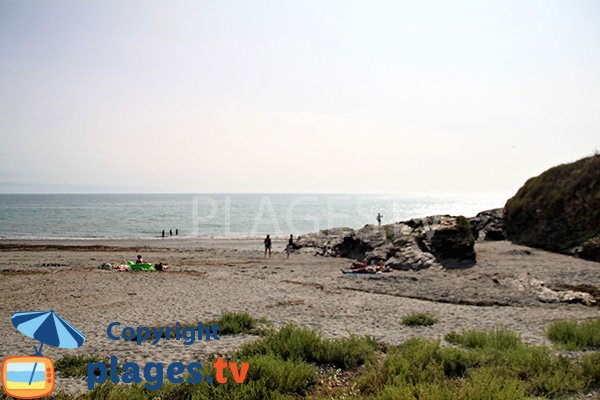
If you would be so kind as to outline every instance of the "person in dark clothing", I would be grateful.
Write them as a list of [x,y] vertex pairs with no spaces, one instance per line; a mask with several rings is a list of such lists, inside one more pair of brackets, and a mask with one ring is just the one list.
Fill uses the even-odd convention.
[[175,235],[178,236],[178,227],[175,231]]
[[173,234],[173,232],[171,228],[169,232],[170,236],[174,235]]
[[267,256],[267,252],[268,254],[270,259],[271,255],[271,250],[272,242],[269,234],[268,233],[265,239],[264,238],[265,254],[265,259]]
[[379,212],[376,218],[379,226],[381,226],[382,216]]
[[294,250],[295,246],[293,240],[293,235],[291,234],[287,245],[285,249],[286,255],[287,253],[287,258],[289,258],[291,252]]
[[144,263],[143,259],[141,255],[138,255],[137,257],[136,264],[142,264]]
[[162,238],[166,237],[165,236],[165,230],[162,230]]

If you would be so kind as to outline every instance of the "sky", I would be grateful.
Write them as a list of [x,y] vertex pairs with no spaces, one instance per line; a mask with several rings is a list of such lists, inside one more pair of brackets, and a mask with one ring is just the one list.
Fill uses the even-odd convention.
[[591,155],[600,148],[600,1],[571,0],[429,1],[367,0],[237,1],[193,1],[0,1],[0,192],[169,192],[196,193],[235,192],[444,194],[449,193],[513,193],[528,179],[553,166]]

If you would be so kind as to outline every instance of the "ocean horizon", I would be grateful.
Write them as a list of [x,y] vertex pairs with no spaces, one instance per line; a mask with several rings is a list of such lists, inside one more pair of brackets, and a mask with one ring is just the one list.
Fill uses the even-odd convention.
[[367,224],[377,224],[376,215],[381,212],[383,224],[431,215],[444,214],[472,216],[481,211],[504,206],[507,197],[497,194],[478,194],[433,196],[419,195],[409,196],[362,194],[257,194],[226,193],[222,194],[0,194],[0,239],[161,239],[163,229],[166,236],[185,238],[245,238],[260,237],[270,233],[273,237],[302,234],[339,226],[359,228]]

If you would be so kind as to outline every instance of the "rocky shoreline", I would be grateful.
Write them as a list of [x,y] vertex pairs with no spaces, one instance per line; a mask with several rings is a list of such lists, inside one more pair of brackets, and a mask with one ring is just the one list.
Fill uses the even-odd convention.
[[380,226],[367,225],[360,229],[340,228],[330,229],[300,237],[298,241],[298,247],[315,249],[322,254],[331,254],[354,259],[368,263],[384,261],[385,265],[397,270],[420,270],[434,267],[441,268],[467,267],[476,264],[475,241],[498,240],[510,240],[516,243],[570,255],[594,261],[600,261],[600,155],[596,154],[573,163],[556,166],[527,181],[512,198],[508,200],[503,208],[482,211],[474,217],[468,219],[462,216],[437,215]]
[[[527,263],[539,261],[538,250],[513,245],[505,254],[507,263],[522,262],[524,267],[520,274],[507,274],[500,264],[504,261],[479,262],[475,246],[476,242],[502,241],[507,244],[503,209],[494,209],[481,212],[471,218],[450,215],[432,216],[379,226],[367,225],[360,229],[335,228],[300,236],[296,243],[299,252],[348,258],[369,264],[384,262],[385,266],[397,271],[421,273],[417,275],[393,274],[385,277],[385,286],[376,279],[359,280],[359,285],[350,285],[347,289],[389,294],[439,302],[484,306],[531,305],[538,303],[575,303],[590,306],[600,305],[600,290],[584,281],[567,283],[559,279],[544,279]],[[443,289],[445,285],[428,288],[426,282],[440,282],[439,275],[443,275],[442,283],[461,291]],[[391,286],[388,281],[395,282]]]
[[475,240],[505,240],[502,208],[482,212],[469,219],[462,216],[439,215],[399,222],[380,226],[368,225],[356,230],[349,228],[335,228],[300,236],[296,243],[299,250],[327,254],[333,254],[367,263],[376,263],[382,261],[391,268],[397,270],[420,270],[430,268],[462,268],[472,266],[476,263]]

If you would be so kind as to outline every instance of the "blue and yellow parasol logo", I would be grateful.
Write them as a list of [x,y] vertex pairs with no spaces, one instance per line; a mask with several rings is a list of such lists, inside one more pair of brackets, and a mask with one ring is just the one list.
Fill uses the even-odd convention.
[[24,335],[39,341],[39,346],[34,346],[34,356],[9,356],[3,360],[1,369],[2,383],[5,393],[13,397],[24,399],[33,399],[49,395],[54,390],[54,369],[52,359],[43,356],[42,351],[44,345],[63,348],[78,348],[85,342],[85,335],[59,316],[53,311],[33,311],[31,312],[17,312],[12,315],[11,320],[16,329]]

